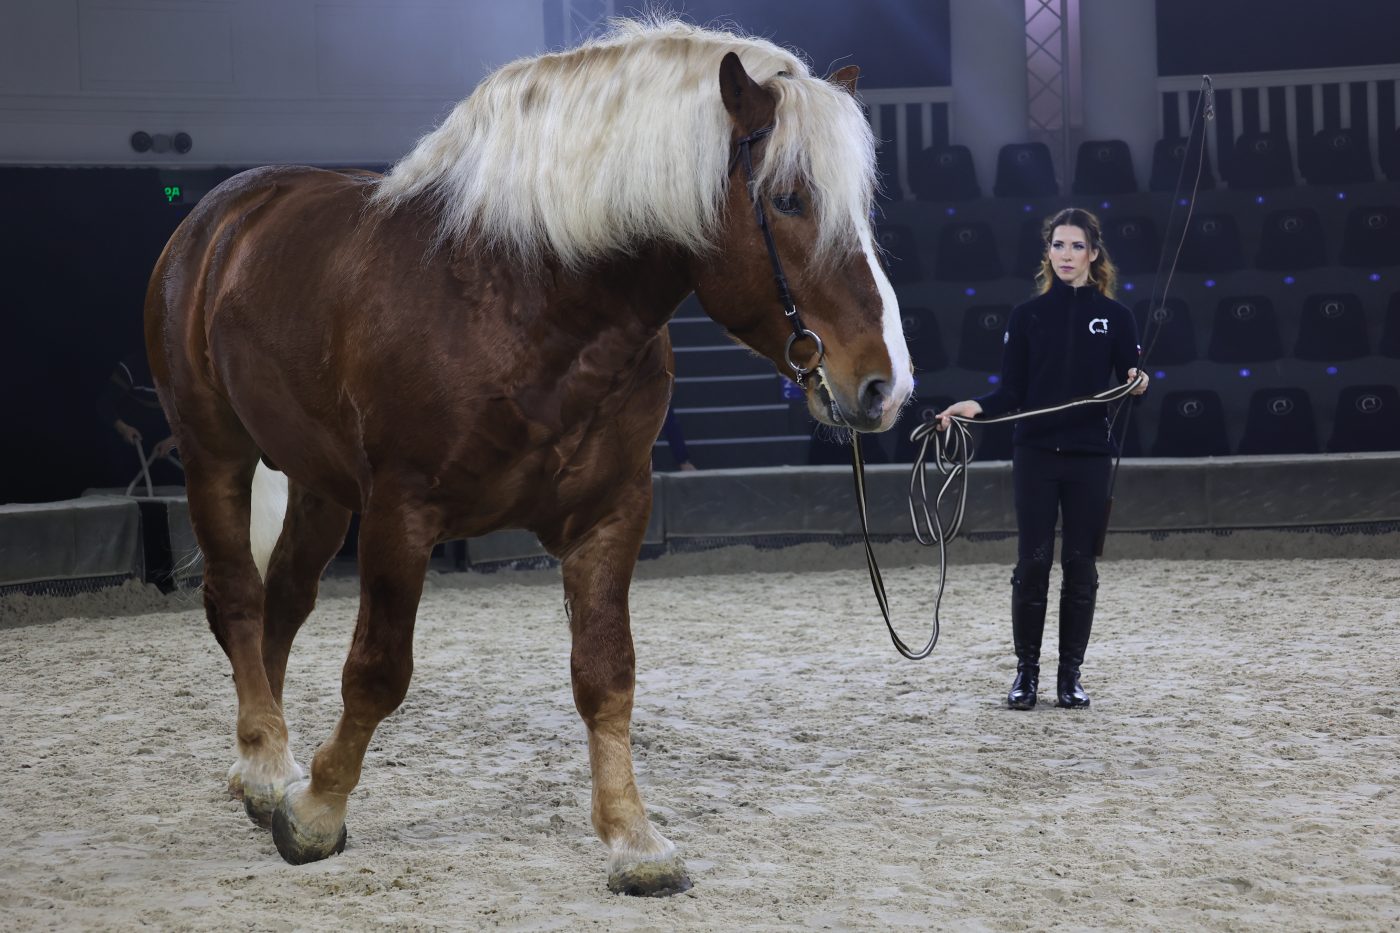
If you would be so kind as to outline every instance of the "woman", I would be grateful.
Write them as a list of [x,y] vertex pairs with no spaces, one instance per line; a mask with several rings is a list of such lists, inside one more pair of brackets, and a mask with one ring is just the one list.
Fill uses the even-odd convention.
[[[1013,476],[1018,528],[1018,561],[1012,579],[1012,630],[1018,670],[1007,700],[1012,709],[1031,709],[1036,705],[1041,644],[1058,512],[1063,516],[1057,707],[1084,708],[1091,702],[1080,683],[1080,669],[1090,636],[1098,581],[1095,560],[1096,540],[1106,517],[1108,485],[1113,448],[1105,407],[1090,405],[1015,422]],[[1141,378],[1131,394],[1142,395],[1148,379],[1135,368],[1141,351],[1132,314],[1113,298],[1117,273],[1102,242],[1099,220],[1086,210],[1065,209],[1047,219],[1043,228],[1045,254],[1036,281],[1040,295],[1014,309],[1008,320],[1000,383],[994,393],[953,404],[937,415],[939,430],[947,430],[949,416],[997,416],[1016,410],[1046,407],[1106,389],[1111,375],[1121,382]]]

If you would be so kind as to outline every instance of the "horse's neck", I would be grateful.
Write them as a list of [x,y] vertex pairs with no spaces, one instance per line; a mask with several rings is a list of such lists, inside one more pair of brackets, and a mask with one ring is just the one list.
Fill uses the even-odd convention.
[[508,272],[518,289],[516,305],[526,310],[525,316],[536,327],[550,327],[557,342],[575,346],[579,355],[612,357],[619,366],[656,337],[680,303],[694,288],[689,264],[672,249],[659,247],[640,250],[634,255],[612,258],[572,272],[548,261],[542,270]]

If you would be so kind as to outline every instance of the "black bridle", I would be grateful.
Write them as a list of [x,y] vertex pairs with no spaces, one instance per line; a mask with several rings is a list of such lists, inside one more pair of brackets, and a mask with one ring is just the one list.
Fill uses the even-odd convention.
[[[755,189],[751,146],[773,134],[775,126],[771,124],[738,139],[736,152],[730,162],[729,174],[733,173],[736,163],[743,163],[749,196],[754,207],[756,220],[768,252],[783,312],[794,332],[788,337],[784,350],[785,361],[795,375],[794,382],[805,389],[807,377],[821,365],[825,354],[824,342],[816,333],[805,327],[792,295],[778,252],[761,194]],[[803,338],[810,338],[816,345],[816,362],[810,367],[805,367],[794,360],[792,353],[794,345]]]

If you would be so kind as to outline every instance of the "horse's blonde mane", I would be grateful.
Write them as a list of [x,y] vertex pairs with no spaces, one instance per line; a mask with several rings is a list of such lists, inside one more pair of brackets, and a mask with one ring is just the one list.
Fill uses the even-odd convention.
[[400,162],[379,185],[374,199],[389,206],[424,198],[440,212],[440,237],[501,247],[527,261],[549,252],[571,268],[649,241],[667,241],[696,252],[713,244],[725,196],[732,125],[719,94],[719,63],[727,52],[736,52],[750,75],[777,95],[776,129],[766,144],[755,176],[760,192],[783,192],[802,179],[809,188],[819,230],[812,257],[818,261],[857,246],[860,229],[865,228],[876,179],[873,136],[857,101],[843,89],[813,74],[799,57],[767,41],[670,20],[622,20],[606,35],[572,50],[519,60],[491,74]]

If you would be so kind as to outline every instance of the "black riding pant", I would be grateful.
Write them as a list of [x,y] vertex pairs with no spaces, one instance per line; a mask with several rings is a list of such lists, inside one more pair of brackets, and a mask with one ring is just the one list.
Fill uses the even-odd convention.
[[1062,524],[1061,564],[1066,582],[1097,583],[1095,559],[1096,542],[1105,517],[1111,461],[1108,454],[1062,453],[1017,444],[1013,456],[1013,481],[1018,530],[1018,562],[1014,582],[1030,584],[1042,590],[1047,586],[1054,553],[1057,516]]

